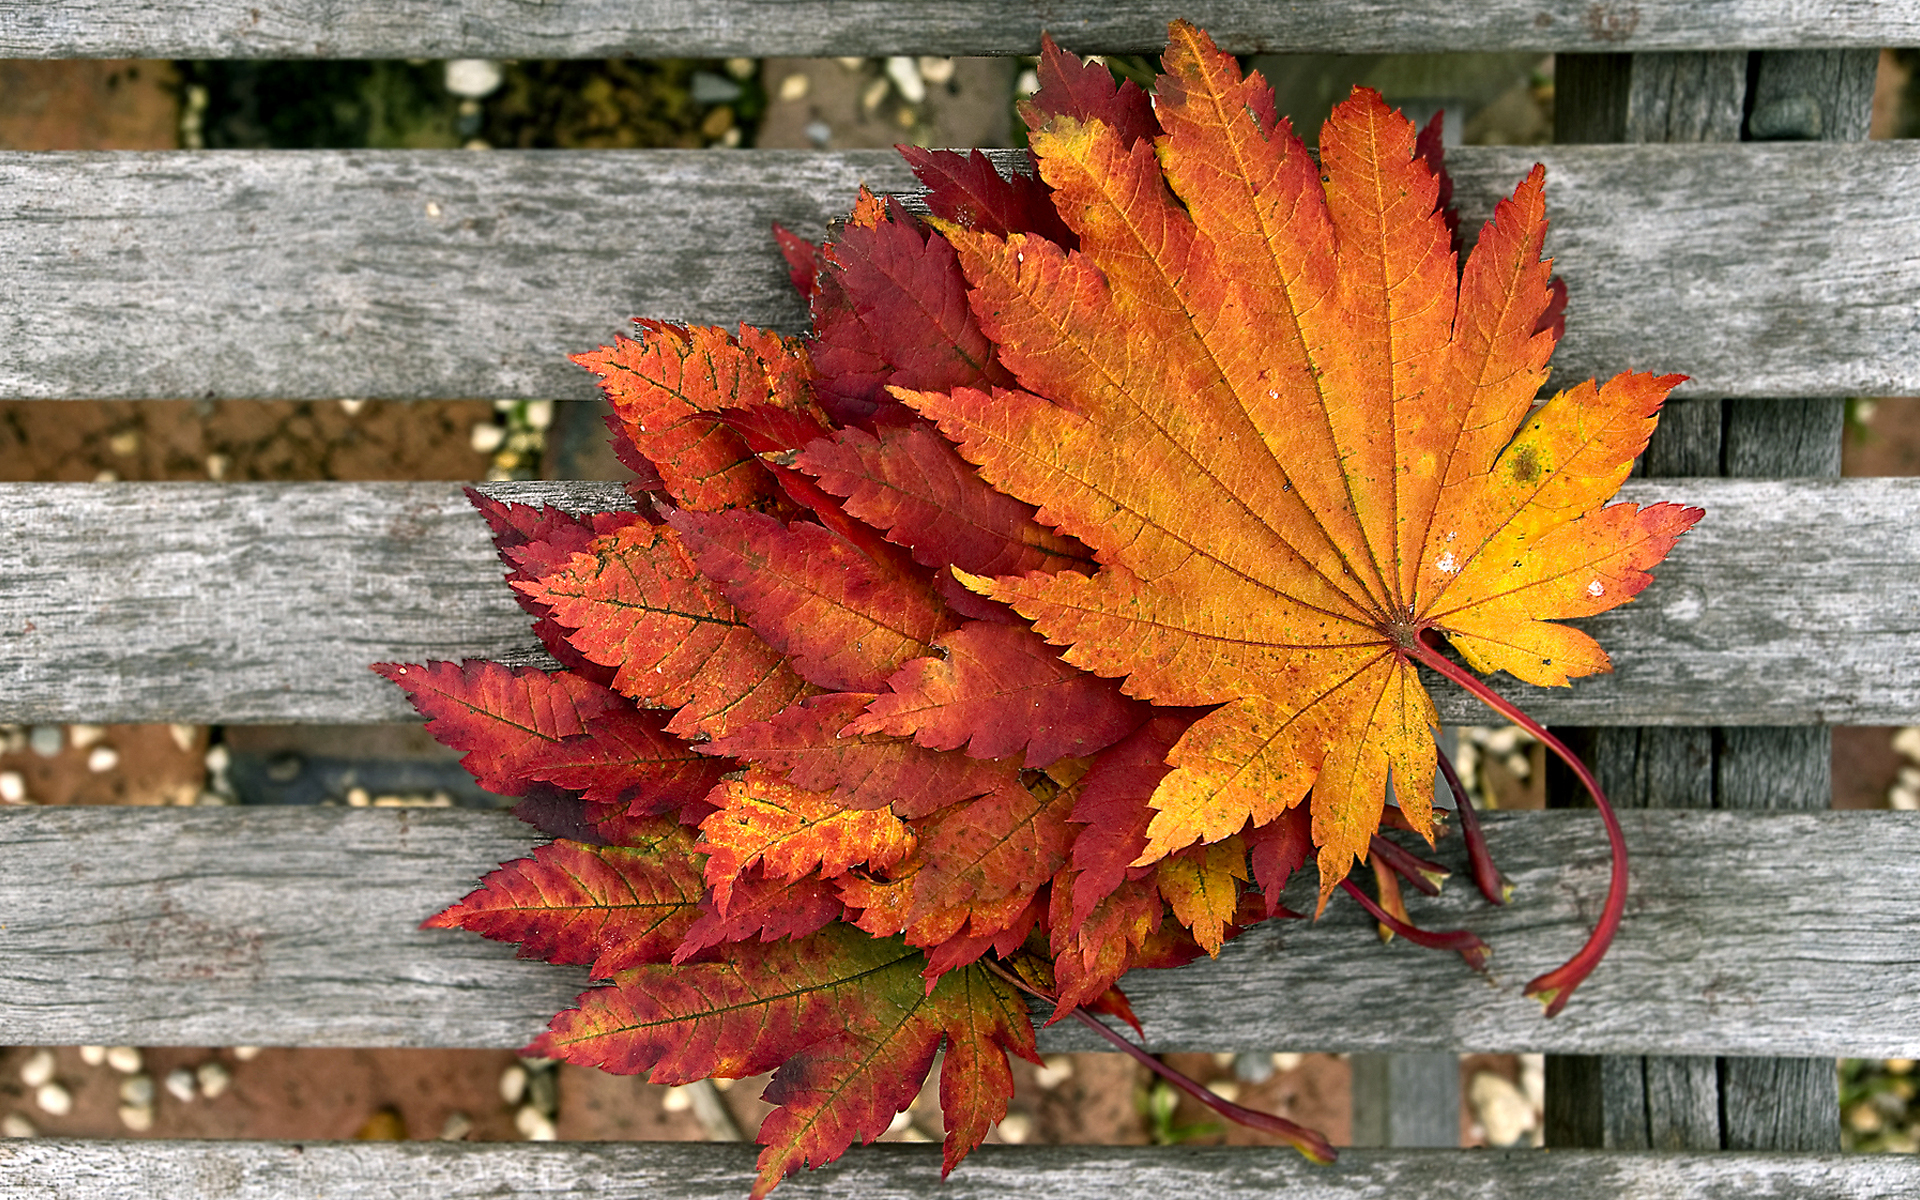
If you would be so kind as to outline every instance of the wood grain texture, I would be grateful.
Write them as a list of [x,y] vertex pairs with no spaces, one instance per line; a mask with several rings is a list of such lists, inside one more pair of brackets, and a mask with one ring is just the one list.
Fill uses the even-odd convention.
[[[589,397],[589,378],[563,356],[604,342],[635,315],[724,324],[744,321],[797,333],[805,320],[767,230],[773,220],[817,239],[865,180],[881,191],[910,190],[911,176],[891,152],[238,152],[131,154],[0,154],[0,186],[11,205],[0,239],[12,299],[0,316],[0,396],[23,398],[466,398]],[[1920,143],[1867,144],[1462,148],[1448,153],[1468,231],[1474,231],[1538,158],[1549,164],[1550,253],[1570,288],[1569,331],[1554,362],[1558,380],[1632,369],[1686,372],[1691,395],[1823,396],[1920,394],[1920,334],[1910,303],[1920,291]]]
[[1489,0],[1467,7],[1424,4],[1414,0],[1337,0],[1309,5],[1274,5],[1252,0],[1199,0],[1035,5],[1017,0],[938,0],[905,5],[874,0],[796,0],[778,5],[740,0],[550,0],[536,5],[504,0],[175,0],[165,5],[116,5],[100,0],[9,0],[0,6],[0,54],[7,57],[350,58],[715,56],[1036,53],[1043,29],[1082,52],[1156,52],[1164,47],[1166,21],[1181,16],[1206,28],[1230,52],[1659,49],[1789,46],[1878,46],[1920,44],[1920,16],[1907,5],[1844,0],[1704,0],[1660,6],[1566,0]]
[[[0,721],[375,722],[414,719],[399,692],[366,669],[373,662],[483,657],[543,663],[478,519],[454,484],[0,484]],[[1613,655],[1617,671],[1553,690],[1495,681],[1538,718],[1558,724],[1905,724],[1920,718],[1920,647],[1911,634],[1920,606],[1920,480],[1630,481],[1623,499],[1696,503],[1708,511],[1635,603],[1584,623]],[[616,484],[487,484],[501,498],[592,508],[630,508]],[[1473,724],[1485,718],[1478,704],[1436,679],[1432,684],[1444,721]]]
[[[946,1200],[1096,1200],[1203,1196],[1225,1200],[1371,1200],[1384,1196],[1417,1196],[1427,1200],[1663,1200],[1683,1196],[1693,1200],[1900,1200],[1920,1188],[1920,1162],[1910,1155],[1648,1154],[1515,1151],[1343,1151],[1338,1164],[1316,1168],[1289,1149],[1239,1147],[983,1146],[942,1183],[939,1147],[887,1145],[855,1148],[836,1164],[790,1177],[778,1193],[793,1200],[911,1200],[934,1195]],[[474,1200],[536,1194],[546,1200],[599,1200],[639,1195],[658,1200],[734,1200],[748,1192],[756,1147],[665,1143],[484,1144],[335,1142],[103,1141],[37,1138],[11,1140],[0,1148],[0,1191],[55,1200],[97,1200],[134,1195],[201,1200],[284,1200],[288,1197],[353,1196],[360,1200]]]
[[[1607,866],[1598,818],[1586,813],[1490,814],[1491,849],[1519,890],[1511,906],[1491,909],[1464,880],[1457,840],[1434,852],[1461,872],[1439,898],[1409,897],[1414,919],[1432,928],[1471,927],[1495,947],[1492,983],[1451,955],[1378,941],[1364,912],[1342,900],[1319,922],[1268,922],[1227,946],[1218,960],[1130,976],[1125,984],[1155,1049],[1760,1054],[1920,1056],[1920,971],[1911,949],[1920,918],[1920,814],[1676,812],[1624,813],[1634,870],[1631,907],[1612,952],[1565,1012],[1549,1022],[1520,992],[1526,980],[1576,950],[1602,902]],[[494,864],[527,851],[535,836],[506,814],[453,810],[47,808],[0,810],[0,1041],[9,1044],[522,1046],[586,985],[585,970],[517,961],[510,947],[417,923],[461,896]],[[1055,1026],[1042,1041],[1057,1050],[1099,1047],[1077,1027]],[[1312,881],[1302,877],[1288,903],[1310,907]],[[1879,881],[1873,904],[1861,904],[1861,878]]]

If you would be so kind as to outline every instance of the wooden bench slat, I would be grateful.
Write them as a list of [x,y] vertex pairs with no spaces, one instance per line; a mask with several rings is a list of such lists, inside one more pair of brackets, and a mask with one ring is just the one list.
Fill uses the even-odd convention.
[[767,55],[1032,54],[1044,29],[1081,51],[1155,53],[1164,46],[1167,19],[1182,16],[1206,27],[1231,52],[1503,50],[1609,51],[1910,45],[1920,41],[1920,17],[1908,5],[1778,0],[1699,0],[1685,5],[1594,5],[1585,0],[1489,0],[1463,10],[1409,0],[1276,5],[1231,0],[1037,6],[1017,0],[949,0],[905,6],[874,0],[809,0],[771,5],[743,0],[547,0],[539,5],[493,0],[179,0],[160,7],[115,5],[99,0],[16,0],[0,9],[0,55],[11,57],[331,58],[464,57],[557,58]]
[[[987,1145],[942,1183],[938,1146],[881,1145],[855,1148],[836,1164],[791,1176],[776,1193],[790,1200],[937,1196],[947,1200],[1122,1198],[1152,1200],[1171,1195],[1201,1195],[1229,1200],[1364,1200],[1385,1195],[1421,1196],[1424,1200],[1596,1200],[1621,1196],[1730,1200],[1789,1195],[1799,1200],[1888,1200],[1920,1189],[1920,1159],[1896,1154],[1635,1153],[1578,1151],[1345,1150],[1333,1166],[1315,1167],[1287,1148]],[[545,1200],[598,1200],[610,1196],[737,1200],[748,1193],[757,1146],[704,1143],[481,1144],[340,1142],[122,1141],[35,1138],[8,1142],[0,1152],[0,1190],[72,1200],[139,1195],[259,1200],[326,1195],[381,1200],[433,1196],[441,1200],[479,1200],[536,1189]]]
[[[11,299],[0,319],[0,396],[27,398],[460,398],[589,397],[590,379],[563,356],[604,342],[634,315],[801,330],[805,319],[767,230],[775,219],[813,238],[847,208],[862,179],[883,190],[910,189],[912,178],[891,152],[293,152],[0,155],[0,190],[10,206],[0,239]],[[1920,289],[1920,142],[1870,144],[1467,148],[1448,152],[1470,233],[1538,158],[1549,164],[1552,253],[1571,290],[1568,335],[1555,362],[1560,381],[1629,369],[1686,372],[1701,396],[1920,395],[1920,331],[1911,304]]]
[[[1608,867],[1595,813],[1489,814],[1489,842],[1518,893],[1506,909],[1487,907],[1462,873],[1435,899],[1409,897],[1415,919],[1433,928],[1471,927],[1495,947],[1493,985],[1451,955],[1378,940],[1363,912],[1343,899],[1319,922],[1267,922],[1228,946],[1217,961],[1131,975],[1126,985],[1155,1049],[1250,1049],[1920,1056],[1920,973],[1911,948],[1920,916],[1920,815],[1897,813],[1636,812],[1622,813],[1635,869],[1630,910],[1608,959],[1561,1016],[1548,1021],[1520,987],[1577,949],[1601,904]],[[586,985],[585,970],[516,961],[511,948],[459,932],[418,930],[419,921],[462,895],[497,861],[526,853],[534,834],[507,814],[454,810],[44,808],[0,810],[0,1044],[521,1046]],[[1042,1035],[1052,1049],[1101,1048],[1069,1023]],[[1310,910],[1312,881],[1300,878],[1288,902]],[[1437,851],[1449,863],[1462,857],[1456,839]]]
[[[0,484],[0,721],[371,722],[417,720],[398,690],[366,669],[371,662],[483,657],[548,664],[512,598],[481,522],[453,483],[135,484]],[[1616,672],[1554,690],[1497,682],[1540,720],[1564,724],[1905,724],[1920,718],[1920,645],[1911,634],[1920,606],[1920,480],[1770,481],[1631,481],[1622,496],[1642,503],[1668,498],[1708,509],[1638,602],[1585,623],[1614,656]],[[486,488],[499,498],[593,509],[632,506],[615,484],[498,484]],[[1479,724],[1489,718],[1480,704],[1436,679],[1443,718]]]

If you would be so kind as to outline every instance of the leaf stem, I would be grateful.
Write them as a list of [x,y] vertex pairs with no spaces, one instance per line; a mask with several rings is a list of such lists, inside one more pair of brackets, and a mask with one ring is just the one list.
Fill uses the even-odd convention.
[[1502,874],[1492,860],[1482,829],[1468,793],[1461,781],[1454,764],[1444,750],[1436,746],[1440,771],[1455,799],[1463,836],[1468,850],[1472,873],[1477,886],[1486,900],[1493,905],[1503,905],[1511,899],[1514,887]]
[[1419,857],[1376,833],[1370,841],[1370,849],[1379,859],[1418,890],[1429,896],[1438,895],[1444,880],[1450,877],[1450,872],[1440,865]]
[[1450,679],[1549,747],[1575,773],[1594,801],[1605,826],[1612,858],[1608,893],[1599,922],[1579,952],[1562,965],[1530,981],[1524,993],[1544,1004],[1548,1018],[1560,1013],[1576,987],[1591,973],[1607,950],[1624,913],[1628,881],[1628,856],[1623,833],[1612,807],[1589,768],[1556,737],[1468,671],[1446,658],[1429,638],[1438,638],[1437,630],[1424,630],[1408,649],[1414,658]]
[[1339,886],[1362,905],[1375,919],[1394,933],[1424,947],[1458,952],[1476,970],[1484,970],[1491,950],[1485,942],[1469,931],[1461,930],[1438,932],[1420,928],[1391,914],[1349,879],[1342,879]]
[[[1232,1121],[1280,1137],[1310,1161],[1320,1165],[1332,1164],[1339,1155],[1324,1135],[1273,1114],[1241,1106],[1215,1094],[1193,1079],[1162,1062],[1081,1008],[1075,1006],[1068,1014],[1128,1055],[1212,1111]],[[982,959],[984,964],[1017,989],[1050,1003],[1055,1000],[996,963]]]

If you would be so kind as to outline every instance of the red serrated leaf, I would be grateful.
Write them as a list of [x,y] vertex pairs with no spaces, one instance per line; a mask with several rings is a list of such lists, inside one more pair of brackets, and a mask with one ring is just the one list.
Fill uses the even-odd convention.
[[1101,121],[1116,129],[1123,147],[1141,140],[1151,141],[1160,131],[1149,96],[1132,80],[1116,85],[1112,74],[1104,65],[1083,62],[1074,55],[1064,53],[1050,36],[1043,35],[1042,54],[1036,71],[1041,88],[1021,106],[1021,115],[1031,129],[1045,125],[1052,116],[1069,116],[1076,122]]
[[568,640],[593,661],[616,668],[615,689],[645,704],[680,708],[665,728],[683,737],[724,734],[730,728],[766,718],[811,690],[790,668],[782,655],[759,638],[710,580],[704,579],[676,533],[665,528],[633,524],[593,543],[589,553],[576,555],[566,569],[534,582],[514,585],[550,607],[556,619],[575,630]]
[[949,974],[923,995],[892,989],[875,998],[868,1020],[838,1037],[814,1045],[777,1072],[763,1099],[781,1105],[764,1123],[758,1140],[765,1146],[753,1195],[762,1197],[785,1176],[806,1163],[818,1165],[838,1157],[856,1138],[869,1142],[885,1131],[894,1115],[911,1104],[943,1040],[947,1048],[941,1092],[949,1131],[943,1158],[943,1174],[950,1171],[1004,1114],[1013,1083],[1005,1055],[1010,1050],[1037,1061],[1025,1008],[1015,991],[976,967]]
[[912,851],[916,840],[905,824],[886,810],[850,810],[836,805],[829,794],[801,789],[765,772],[750,771],[744,779],[728,781],[718,789],[719,810],[702,822],[700,849],[710,855],[705,869],[717,912],[728,916],[735,879],[757,863],[765,876],[790,881],[818,869],[825,877],[839,875],[858,862],[884,871]]
[[811,300],[817,291],[817,275],[824,265],[817,246],[774,222],[772,228],[776,243],[788,265],[790,281],[803,299]]
[[484,660],[467,660],[461,663],[433,662],[423,665],[376,663],[371,669],[398,685],[427,720],[427,731],[444,745],[467,752],[461,763],[485,789],[504,795],[518,795],[532,778],[528,770],[541,754],[563,739],[584,733],[587,721],[620,705],[619,698],[600,685],[568,672],[550,672],[530,667],[515,668]]
[[839,1157],[857,1140],[868,1144],[888,1129],[894,1116],[915,1100],[941,1042],[942,1031],[923,998],[913,997],[893,1005],[870,1001],[870,1027],[847,1031],[794,1055],[774,1075],[761,1099],[777,1106],[764,1120],[757,1140],[765,1147],[757,1159],[758,1174],[750,1196],[760,1200],[790,1173],[803,1167],[822,1165]]
[[1251,827],[1242,835],[1247,844],[1253,880],[1260,889],[1268,918],[1289,911],[1281,905],[1281,894],[1293,872],[1301,868],[1314,854],[1311,830],[1311,811],[1308,805],[1302,804],[1287,810],[1266,825]]
[[588,803],[616,804],[640,814],[660,814],[700,802],[732,767],[731,763],[697,752],[685,742],[665,732],[668,714],[624,705],[588,720],[581,735],[550,744],[533,756],[526,769],[530,776],[582,794]]
[[770,494],[769,480],[742,440],[712,415],[722,410],[764,404],[795,406],[805,404],[799,382],[807,372],[805,358],[770,334],[742,330],[749,344],[721,329],[644,320],[636,322],[646,333],[644,342],[623,338],[592,352],[572,356],[572,360],[597,375],[635,450],[656,469],[667,494],[681,507],[707,511],[757,504]]
[[[938,910],[905,930],[907,943],[923,948],[927,954],[926,978],[933,980],[977,961],[990,950],[1004,957],[1018,949],[1046,914],[1051,890],[1045,887],[1034,893],[1019,893],[998,902],[977,904],[960,909]],[[946,932],[960,916],[965,918],[964,927],[952,932]]]
[[794,465],[817,478],[825,489],[843,498],[846,511],[911,551],[918,562],[930,567],[952,566],[976,574],[1011,575],[1034,571],[1091,570],[1093,553],[1082,544],[1036,522],[1033,508],[992,489],[946,440],[924,422],[909,426],[882,428],[876,436],[856,428],[837,431],[832,438],[811,443],[802,450]]
[[704,889],[690,832],[672,821],[655,819],[651,844],[641,847],[602,847],[561,840],[535,849],[533,857],[509,863],[487,875],[478,890],[424,923],[427,928],[463,928],[493,940],[521,943],[520,956],[565,964],[589,963],[596,979],[645,963],[667,962],[700,915],[699,905]]
[[1068,664],[1031,629],[977,621],[936,639],[946,658],[922,658],[906,664],[849,731],[910,736],[921,745],[942,750],[961,748],[976,757],[1001,757],[1024,752],[1028,767],[1044,767],[1063,758],[1090,755],[1119,740],[1145,721],[1147,707],[1125,696],[1116,682],[1089,675]]
[[875,993],[905,987],[919,993],[920,953],[896,941],[870,938],[846,926],[832,925],[809,937],[795,940],[730,943],[713,959],[674,965],[645,965],[615,974],[612,984],[583,992],[576,1008],[561,1012],[527,1052],[622,1074],[648,1073],[652,1083],[676,1085],[711,1076],[737,1078],[763,1073],[817,1042],[862,1021]]
[[763,722],[740,728],[705,745],[706,752],[767,764],[786,771],[790,782],[801,788],[831,792],[835,802],[845,808],[864,809],[890,807],[897,816],[911,820],[965,800],[1006,789],[1021,788],[1017,759],[982,759],[926,749],[908,739],[883,735],[842,735],[841,731],[864,711],[874,695],[854,692],[813,696]]
[[736,511],[712,514],[677,512],[667,517],[708,578],[714,580],[765,641],[789,657],[790,668],[812,683],[839,690],[876,691],[900,665],[924,652],[928,643],[952,624],[926,580],[892,571],[823,526],[800,522],[786,523],[757,512]]
[[804,937],[843,915],[844,907],[831,883],[810,875],[794,880],[768,879],[758,870],[746,872],[734,881],[726,915],[721,915],[708,900],[673,957],[675,964],[687,961],[713,946],[757,937],[759,941]]
[[1025,787],[1017,793],[1002,791],[911,823],[920,845],[912,862],[913,892],[906,919],[909,924],[938,909],[969,909],[1034,892],[1065,864],[1073,832],[1066,820],[1072,806],[1072,793],[1042,780],[1035,790]]
[[937,217],[972,230],[1003,237],[1015,233],[1035,233],[1069,249],[1078,248],[1078,239],[1061,219],[1053,205],[1049,189],[1030,168],[1028,173],[1003,176],[979,149],[962,152],[901,145],[896,147],[928,190],[925,201]]
[[980,1141],[1005,1115],[1013,1084],[1005,1056],[1011,1051],[1036,1064],[1040,1061],[1026,1004],[1017,992],[983,969],[947,973],[936,988],[932,999],[942,1015],[946,1037],[940,1092],[947,1133],[943,1153],[943,1176],[950,1172]]
[[1085,916],[1069,920],[1067,894],[1074,889],[1056,885],[1050,947],[1054,955],[1056,1009],[1049,1022],[1059,1020],[1076,1007],[1087,1006],[1110,989],[1133,964],[1135,954],[1162,925],[1165,906],[1152,878],[1123,881],[1093,904]]
[[868,420],[883,409],[906,415],[884,390],[890,384],[941,390],[968,383],[1012,381],[994,361],[992,351],[968,303],[966,285],[952,247],[942,237],[934,237],[895,209],[889,219],[850,223],[821,253],[828,266],[817,275],[811,360],[817,373],[814,391],[822,407],[842,423]]
[[1078,832],[1071,851],[1074,873],[1068,927],[1078,928],[1099,901],[1118,888],[1147,844],[1146,831],[1154,811],[1148,802],[1158,784],[1170,769],[1165,762],[1166,754],[1204,710],[1155,710],[1155,716],[1120,742],[1100,753],[1076,790],[1071,820],[1086,827]]

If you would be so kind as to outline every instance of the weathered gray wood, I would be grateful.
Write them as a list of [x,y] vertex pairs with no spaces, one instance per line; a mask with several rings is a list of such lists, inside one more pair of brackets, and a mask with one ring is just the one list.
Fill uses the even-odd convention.
[[[909,188],[911,176],[890,152],[298,152],[0,155],[0,256],[11,290],[0,324],[0,396],[27,398],[588,397],[590,379],[564,355],[602,343],[633,315],[800,330],[805,320],[767,230],[773,220],[817,238],[865,180],[883,191]],[[1634,369],[1686,372],[1690,395],[1789,396],[1920,393],[1920,330],[1911,301],[1920,291],[1920,143],[1463,148],[1448,154],[1469,232],[1539,159],[1549,163],[1550,251],[1570,288],[1569,331],[1555,361],[1559,380]]]
[[1757,141],[1804,140],[1839,142],[1866,140],[1869,130],[1877,53],[1869,49],[1818,51],[1780,51],[1756,54],[1747,125],[1748,136]]
[[[455,484],[265,484],[0,484],[0,721],[373,722],[413,718],[397,690],[365,669],[373,662],[488,657],[543,662],[485,535]],[[1697,503],[1708,511],[1635,603],[1583,624],[1609,649],[1617,670],[1555,690],[1496,681],[1540,719],[1566,724],[1901,724],[1920,718],[1920,645],[1911,634],[1920,605],[1920,480],[1629,482],[1624,499]],[[537,503],[546,496],[580,507],[630,507],[617,485],[487,485],[496,495]],[[1478,703],[1435,681],[1443,720],[1472,724],[1486,719]]]
[[163,5],[114,5],[98,0],[10,0],[0,7],[0,56],[13,57],[297,58],[707,56],[712,55],[1036,54],[1043,29],[1083,52],[1155,52],[1164,46],[1167,19],[1181,16],[1202,25],[1231,52],[1645,49],[1906,45],[1920,43],[1920,16],[1907,4],[1868,4],[1853,0],[1702,0],[1682,5],[1593,4],[1582,0],[1492,0],[1464,8],[1405,1],[1272,5],[1249,0],[1185,0],[1181,3],[1032,4],[1011,0],[948,0],[902,5],[875,0],[801,0],[777,5],[740,0],[551,0],[535,5],[496,0],[179,0]]
[[1356,1147],[1430,1148],[1459,1146],[1460,1136],[1460,1064],[1457,1055],[1444,1053],[1354,1054],[1350,1056],[1351,1079],[1352,1143]]
[[1682,53],[1576,53],[1555,56],[1555,141],[1560,144],[1733,142],[1740,140],[1749,56],[1744,50]]
[[1840,1148],[1840,1110],[1837,1064],[1830,1058],[1727,1057],[1719,1060],[1722,1113],[1722,1145],[1729,1150],[1803,1151],[1832,1153]]
[[[1920,1188],[1920,1161],[1910,1155],[1648,1154],[1512,1151],[1344,1151],[1334,1166],[1314,1167],[1291,1150],[1247,1147],[986,1146],[942,1183],[939,1147],[884,1145],[852,1149],[839,1163],[789,1177],[778,1194],[796,1199],[918,1200],[929,1195],[955,1200],[1219,1197],[1223,1200],[1368,1200],[1382,1196],[1418,1196],[1426,1200],[1667,1200],[1676,1196],[1694,1200],[1900,1200]],[[660,1200],[734,1200],[748,1193],[757,1147],[674,1143],[481,1144],[336,1142],[102,1141],[35,1138],[0,1145],[0,1192],[58,1200],[104,1200],[108,1197],[163,1196],[180,1200],[284,1200],[288,1197],[351,1196],[365,1200],[466,1200],[535,1194],[547,1200],[598,1200],[639,1195]]]
[[[1920,816],[1903,813],[1644,813],[1623,815],[1633,862],[1632,905],[1609,956],[1562,1015],[1549,1021],[1519,993],[1526,980],[1570,955],[1583,940],[1605,892],[1606,856],[1597,817],[1581,813],[1489,814],[1490,845],[1518,891],[1511,906],[1493,909],[1457,880],[1439,898],[1409,897],[1415,919],[1432,928],[1472,927],[1495,947],[1492,983],[1450,955],[1379,941],[1359,907],[1339,900],[1320,922],[1268,922],[1227,946],[1218,960],[1130,976],[1126,986],[1154,1048],[1223,1051],[1276,1048],[1411,1052],[1522,1051],[1920,1056],[1920,972],[1911,949],[1920,918]],[[0,1043],[256,1044],[518,1046],[586,984],[584,970],[516,961],[510,948],[458,932],[418,930],[418,921],[464,894],[493,863],[524,853],[534,836],[505,814],[455,810],[39,808],[0,812]],[[1057,1049],[1100,1047],[1070,1023],[1048,1031],[1042,1043]],[[1287,902],[1310,908],[1312,881],[1301,877]],[[1877,880],[1873,904],[1861,904],[1859,879]],[[1435,852],[1461,870],[1457,840]]]

